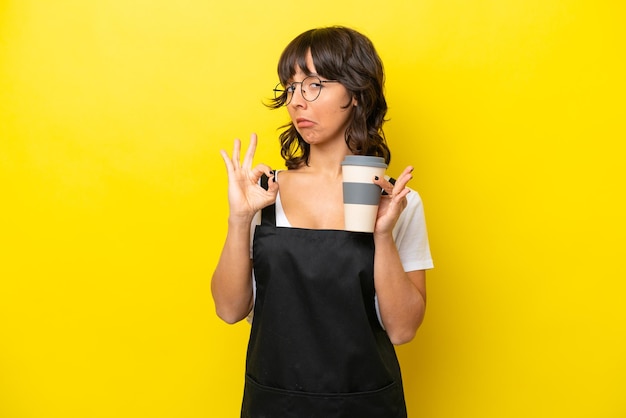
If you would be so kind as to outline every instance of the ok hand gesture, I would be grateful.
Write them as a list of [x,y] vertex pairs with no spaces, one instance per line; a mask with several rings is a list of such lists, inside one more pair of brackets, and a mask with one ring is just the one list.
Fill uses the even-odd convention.
[[379,185],[386,193],[381,199],[379,206],[375,230],[375,234],[391,234],[394,227],[401,213],[407,205],[407,201],[406,196],[410,190],[406,185],[412,178],[413,167],[409,166],[401,173],[394,185],[382,177],[373,182]]
[[[273,179],[273,174],[269,166],[262,164],[252,167],[253,158],[256,150],[257,140],[256,134],[251,134],[250,143],[242,162],[240,162],[241,140],[235,139],[232,158],[223,149],[220,152],[225,163],[228,175],[228,197],[230,212],[230,221],[251,222],[256,212],[276,201],[278,186]],[[259,179],[264,173],[269,177],[268,190],[260,186]]]

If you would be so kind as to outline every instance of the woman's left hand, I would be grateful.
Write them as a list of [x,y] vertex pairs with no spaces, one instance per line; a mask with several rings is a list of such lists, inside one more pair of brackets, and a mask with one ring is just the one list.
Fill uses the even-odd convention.
[[407,205],[406,195],[409,193],[410,189],[406,187],[407,183],[412,179],[413,166],[408,166],[397,179],[394,185],[384,178],[374,179],[374,183],[381,187],[386,193],[381,196],[375,227],[374,234],[391,234],[396,223],[401,213]]

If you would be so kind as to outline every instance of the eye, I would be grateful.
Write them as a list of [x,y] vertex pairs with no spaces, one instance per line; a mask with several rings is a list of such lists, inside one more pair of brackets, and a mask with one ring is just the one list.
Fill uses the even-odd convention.
[[305,88],[309,93],[313,93],[316,94],[320,91],[322,87],[322,82],[318,79],[314,79],[307,82]]

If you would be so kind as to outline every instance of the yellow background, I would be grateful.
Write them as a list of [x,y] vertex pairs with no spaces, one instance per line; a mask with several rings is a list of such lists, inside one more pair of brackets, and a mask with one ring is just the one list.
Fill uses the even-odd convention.
[[321,0],[316,2],[163,0],[3,0],[0,9],[0,418],[161,418],[238,417],[249,325],[225,326],[215,316],[208,284],[224,238],[227,214],[226,175],[218,151],[256,131],[261,139],[257,159],[280,169],[276,128],[286,120],[286,112],[267,110],[262,104],[276,82],[276,61],[286,43],[302,31],[319,25],[346,24],[372,37],[386,65],[390,123],[385,128],[393,153],[390,175],[413,163],[416,168],[412,185],[423,197],[436,269],[428,273],[429,301],[427,317],[414,342],[399,348],[411,416],[435,418],[569,417],[626,417],[625,205],[624,200],[625,8],[622,1],[530,0],[391,0],[384,3]]

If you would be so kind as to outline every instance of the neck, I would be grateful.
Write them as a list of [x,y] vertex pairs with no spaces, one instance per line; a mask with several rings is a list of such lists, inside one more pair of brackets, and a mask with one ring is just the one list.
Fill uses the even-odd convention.
[[312,146],[310,152],[309,165],[304,167],[308,171],[322,173],[332,176],[341,176],[341,163],[346,155],[352,155],[345,142],[339,146],[328,147]]

